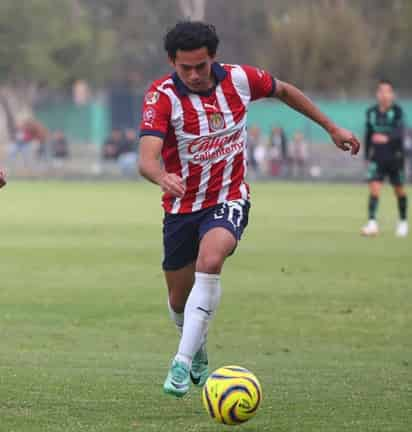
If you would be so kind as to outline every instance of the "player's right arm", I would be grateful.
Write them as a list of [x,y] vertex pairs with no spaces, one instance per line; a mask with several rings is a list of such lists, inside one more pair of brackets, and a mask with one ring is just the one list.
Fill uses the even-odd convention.
[[148,180],[160,186],[163,191],[177,197],[182,197],[184,193],[184,185],[182,179],[174,173],[167,173],[162,166],[160,159],[161,150],[163,145],[163,139],[159,137],[150,135],[145,135],[140,138],[139,153],[139,158],[138,167],[140,174]]
[[146,94],[144,100],[140,130],[139,158],[138,169],[141,175],[152,182],[159,185],[163,191],[170,194],[175,197],[182,197],[184,194],[184,187],[183,180],[176,174],[167,172],[162,165],[160,159],[161,153],[170,124],[171,106],[169,98],[158,90],[155,86],[152,86]]

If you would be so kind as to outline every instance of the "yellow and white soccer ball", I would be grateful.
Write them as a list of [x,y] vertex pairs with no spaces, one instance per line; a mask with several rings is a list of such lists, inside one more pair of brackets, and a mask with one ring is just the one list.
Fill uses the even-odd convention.
[[262,391],[260,383],[254,374],[245,368],[238,366],[225,366],[214,371],[208,378],[203,388],[202,394],[203,404],[209,415],[218,422],[229,425],[236,425],[247,421],[255,415],[262,400]]

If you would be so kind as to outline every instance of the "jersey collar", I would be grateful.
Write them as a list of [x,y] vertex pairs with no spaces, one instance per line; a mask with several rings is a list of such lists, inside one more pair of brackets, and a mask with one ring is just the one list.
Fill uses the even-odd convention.
[[[191,93],[196,94],[202,96],[210,96],[215,90],[216,86],[213,87],[206,91],[200,92],[194,92],[189,89],[178,76],[176,72],[171,75],[172,76],[173,81],[180,96],[185,96]],[[227,71],[218,63],[214,62],[211,67],[216,83],[219,83],[225,79],[227,75]]]

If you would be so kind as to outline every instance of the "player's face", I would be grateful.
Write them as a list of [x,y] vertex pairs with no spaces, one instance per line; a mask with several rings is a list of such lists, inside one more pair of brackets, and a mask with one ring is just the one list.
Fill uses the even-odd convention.
[[386,83],[383,83],[378,86],[376,95],[377,99],[379,105],[385,108],[389,107],[393,104],[395,97],[394,91],[392,86],[391,85]]
[[214,58],[210,57],[207,48],[203,47],[192,51],[186,51],[178,50],[175,59],[170,61],[178,76],[189,89],[195,92],[204,91],[208,90],[213,84],[211,71],[211,67],[214,61]]

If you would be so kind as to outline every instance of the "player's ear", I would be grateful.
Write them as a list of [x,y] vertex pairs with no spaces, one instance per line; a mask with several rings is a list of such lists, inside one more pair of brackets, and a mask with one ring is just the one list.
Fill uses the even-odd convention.
[[174,59],[169,56],[168,59],[168,61],[171,67],[172,66],[174,68],[176,64],[175,63],[175,59]]

